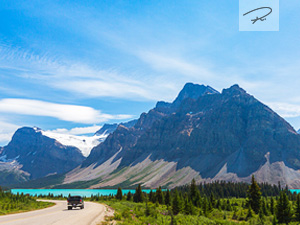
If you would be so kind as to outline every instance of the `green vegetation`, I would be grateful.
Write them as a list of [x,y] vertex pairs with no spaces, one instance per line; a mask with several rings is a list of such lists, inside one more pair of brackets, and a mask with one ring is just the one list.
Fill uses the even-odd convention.
[[119,187],[117,191],[116,198],[116,199],[121,200],[122,200],[123,195],[122,194],[122,189]]
[[45,208],[54,205],[54,203],[36,201],[36,198],[28,196],[28,195],[19,194],[15,195],[8,191],[3,191],[0,186],[0,215],[4,215],[6,214],[22,212]]
[[262,200],[261,202],[261,194],[260,189],[255,179],[253,174],[251,184],[249,188],[248,195],[248,201],[249,207],[254,210],[254,211],[257,215],[260,211],[261,209]]
[[120,198],[122,191],[120,187],[118,191],[118,196],[92,196],[89,200],[104,203],[115,209],[115,215],[111,218],[107,218],[106,224],[110,224],[110,220],[115,220],[119,224],[144,224],[148,225],[160,224],[173,225],[177,224],[184,225],[207,224],[222,224],[226,225],[237,224],[251,225],[252,224],[299,224],[300,220],[300,195],[293,194],[287,189],[282,189],[280,185],[257,184],[253,176],[251,185],[243,183],[219,182],[196,185],[194,179],[191,184],[169,191],[162,191],[161,187],[147,194],[143,192],[140,185],[136,188],[136,192],[132,197],[131,193],[125,194]]

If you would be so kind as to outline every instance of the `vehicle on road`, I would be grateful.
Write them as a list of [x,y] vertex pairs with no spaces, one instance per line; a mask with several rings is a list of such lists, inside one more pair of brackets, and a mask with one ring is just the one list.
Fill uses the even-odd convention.
[[67,202],[68,210],[72,210],[73,208],[80,207],[80,209],[84,209],[84,201],[82,197],[80,196],[69,196],[67,200]]

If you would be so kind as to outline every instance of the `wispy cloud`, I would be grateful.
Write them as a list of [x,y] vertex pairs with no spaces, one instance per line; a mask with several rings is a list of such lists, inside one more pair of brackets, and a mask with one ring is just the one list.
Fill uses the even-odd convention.
[[0,112],[7,113],[11,113],[24,115],[43,116],[51,117],[56,118],[60,120],[78,123],[91,124],[104,122],[113,119],[127,119],[132,117],[129,115],[112,115],[103,113],[99,110],[96,110],[90,107],[74,105],[60,104],[36,100],[22,99],[2,99],[0,102]]
[[[62,59],[58,57],[51,57],[47,54],[40,56],[28,51],[24,51],[7,46],[0,46],[0,69],[6,69],[18,71],[14,74],[27,82],[33,82],[40,85],[44,85],[55,89],[71,93],[81,98],[100,97],[109,97],[136,100],[158,100],[162,96],[167,96],[168,91],[173,93],[175,89],[170,83],[161,82],[159,78],[151,77],[151,73],[149,76],[139,76],[137,80],[135,73],[131,74],[119,72],[117,69],[109,69],[105,70],[92,67],[83,63],[71,61],[66,59]],[[9,87],[6,87],[2,90],[9,90]]]
[[48,131],[50,132],[64,134],[78,135],[89,134],[93,134],[100,129],[101,129],[102,126],[93,125],[95,126],[81,127],[77,127],[70,129],[62,128],[60,128],[53,130]]
[[180,57],[175,57],[168,54],[163,54],[155,52],[147,51],[142,51],[137,53],[137,56],[143,61],[151,66],[152,68],[161,72],[172,72],[177,74],[184,75],[187,77],[207,79],[212,79],[216,77],[214,73],[201,63],[196,64],[186,60]]
[[300,103],[299,105],[286,103],[278,102],[272,102],[268,103],[268,105],[279,114],[283,117],[288,118],[299,117],[300,115]]

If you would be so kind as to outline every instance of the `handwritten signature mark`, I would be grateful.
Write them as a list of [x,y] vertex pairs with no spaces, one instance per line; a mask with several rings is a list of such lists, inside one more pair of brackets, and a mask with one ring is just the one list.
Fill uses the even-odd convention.
[[244,16],[255,11],[263,9],[269,9],[270,11],[265,15],[261,17],[255,17],[257,18],[250,20],[254,22],[252,24],[256,23],[258,20],[263,21],[265,21],[267,16],[271,14],[272,12],[272,8],[270,7],[260,7],[262,8],[258,8],[250,11],[242,15]]

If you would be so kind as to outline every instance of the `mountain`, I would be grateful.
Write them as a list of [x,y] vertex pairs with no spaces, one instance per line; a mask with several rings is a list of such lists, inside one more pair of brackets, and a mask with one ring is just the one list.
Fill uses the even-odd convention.
[[146,113],[142,114],[134,126],[130,128],[120,125],[105,141],[94,148],[88,158],[78,167],[66,174],[63,185],[67,186],[78,183],[86,187],[96,188],[101,187],[132,187],[140,183],[144,186],[153,188],[159,186],[172,187],[188,183],[194,178],[198,181],[204,181],[209,182],[215,180],[240,181],[249,181],[253,173],[259,182],[266,182],[277,184],[279,180],[283,185],[287,184],[291,187],[300,188],[300,135],[282,118],[268,107],[250,95],[236,84],[220,93],[208,86],[187,83],[177,97],[172,103],[158,102],[155,108]]
[[[72,169],[83,161],[83,159],[89,155],[92,148],[98,145],[105,140],[107,136],[117,128],[118,124],[106,124],[92,136],[80,136],[41,130],[40,128],[34,127],[35,128],[24,127],[17,130],[12,140],[7,147],[0,148],[0,185],[5,184],[11,185],[34,179],[38,180],[33,182],[39,182],[39,178],[46,176],[52,178],[51,174],[62,174]],[[47,163],[52,169],[46,167],[45,171],[38,174],[34,171],[40,165],[39,162],[51,157],[52,152],[54,156],[55,154],[54,161],[58,163],[50,165],[48,161]],[[49,152],[49,155],[42,153],[42,160],[36,153],[35,149],[43,149]],[[135,124],[136,120],[133,120],[126,123],[121,123],[131,128]],[[61,159],[62,155],[58,155],[57,150],[60,151],[59,148],[63,149],[65,159]],[[75,159],[67,152],[75,152]],[[78,159],[78,150],[82,153]],[[65,149],[71,150],[66,152]],[[55,157],[59,157],[58,161]],[[47,177],[46,180],[50,180]]]
[[[120,150],[121,147],[129,148],[134,147],[135,143],[141,136],[143,134],[151,128],[153,123],[160,120],[165,117],[170,115],[175,112],[178,108],[181,102],[186,99],[197,99],[201,96],[206,95],[215,94],[219,93],[217,91],[208,86],[200,85],[195,85],[191,83],[187,83],[174,101],[173,103],[158,102],[155,108],[151,110],[147,113],[142,113],[139,119],[135,122],[133,127],[127,127],[126,124],[120,124],[117,128],[112,134],[108,136],[105,144],[96,146],[92,151],[90,155],[87,159],[83,164],[83,166],[88,166],[96,161],[98,165],[107,160]],[[106,150],[102,150],[103,147]]]
[[123,123],[117,124],[119,123],[109,124],[105,124],[94,134],[98,136],[101,135],[99,136],[105,135],[109,135],[109,134],[114,132],[117,128],[119,125],[126,126],[124,127],[130,128],[134,126],[136,124],[137,120],[131,120],[131,121]]
[[56,140],[62,144],[62,145],[75,147],[79,149],[86,158],[89,155],[92,148],[98,145],[106,139],[106,137],[113,131],[107,131],[102,133],[98,133],[98,131],[95,135],[91,136],[82,136],[66,134],[58,133],[50,131],[45,131],[41,130],[42,135],[43,135]]
[[10,184],[43,177],[53,174],[60,174],[71,170],[82,163],[85,158],[77,147],[65,146],[56,140],[45,136],[40,129],[36,128],[23,127],[17,130],[13,136],[11,141],[7,146],[0,148],[0,169],[1,185],[6,184]]
[[118,123],[113,123],[115,124],[105,124],[94,134],[97,135],[109,134],[113,132],[117,129]]

